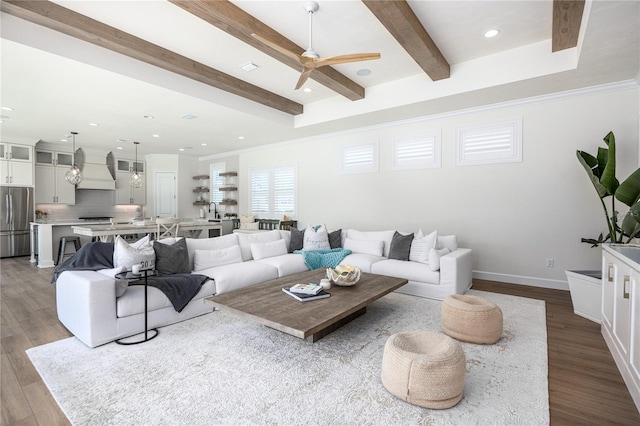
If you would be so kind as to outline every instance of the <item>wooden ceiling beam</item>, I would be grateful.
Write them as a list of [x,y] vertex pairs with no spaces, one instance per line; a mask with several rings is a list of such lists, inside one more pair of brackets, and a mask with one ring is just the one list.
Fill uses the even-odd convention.
[[[290,51],[303,53],[306,49],[299,46],[259,20],[250,15],[228,0],[168,0],[176,5],[253,47],[269,55],[279,61],[301,72],[302,68],[299,62],[265,45],[250,35],[255,33],[277,44]],[[359,100],[364,98],[365,94],[364,88],[329,66],[314,69],[311,78],[327,87],[351,100]]]
[[555,52],[570,48],[576,47],[578,40],[581,25],[585,2],[584,0],[553,0],[553,7],[552,42],[552,52]]
[[88,42],[183,76],[289,114],[296,115],[303,113],[302,105],[205,65],[78,13],[48,1],[2,0],[0,11]]
[[389,32],[421,67],[433,81],[450,78],[450,65],[440,51],[405,0],[362,0],[363,2],[386,28]]

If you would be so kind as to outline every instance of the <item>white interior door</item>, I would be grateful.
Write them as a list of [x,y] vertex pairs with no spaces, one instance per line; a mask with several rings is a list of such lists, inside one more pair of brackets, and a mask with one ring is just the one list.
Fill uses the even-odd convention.
[[177,201],[176,194],[176,176],[175,172],[155,172],[155,184],[156,216],[161,217],[176,217],[177,208],[176,201]]

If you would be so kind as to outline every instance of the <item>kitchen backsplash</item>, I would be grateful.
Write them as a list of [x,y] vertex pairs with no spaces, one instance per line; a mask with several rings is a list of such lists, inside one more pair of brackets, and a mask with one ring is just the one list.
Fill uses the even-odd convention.
[[47,219],[53,221],[76,219],[80,217],[88,217],[95,216],[112,217],[118,220],[127,220],[144,215],[144,206],[136,205],[113,205],[113,193],[108,191],[92,190],[76,190],[76,205],[40,204],[36,205],[36,209],[48,212]]

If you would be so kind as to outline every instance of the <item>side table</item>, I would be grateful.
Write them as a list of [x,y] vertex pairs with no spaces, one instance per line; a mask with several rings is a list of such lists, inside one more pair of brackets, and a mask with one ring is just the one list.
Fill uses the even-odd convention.
[[[144,339],[133,341],[123,341],[131,336],[119,339],[115,341],[117,344],[126,345],[132,345],[142,343],[151,340],[157,336],[160,332],[156,328],[149,330],[148,327],[148,300],[147,295],[148,277],[156,274],[154,270],[145,269],[140,271],[140,274],[134,274],[130,271],[120,273],[115,275],[115,278],[119,280],[125,280],[129,283],[144,279],[144,302],[145,300],[144,318],[145,322],[144,327]],[[149,335],[151,331],[154,334]]]

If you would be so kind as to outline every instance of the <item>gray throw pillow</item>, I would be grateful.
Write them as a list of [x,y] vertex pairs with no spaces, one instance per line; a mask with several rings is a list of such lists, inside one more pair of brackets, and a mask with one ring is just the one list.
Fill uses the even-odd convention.
[[329,233],[329,241],[330,247],[331,249],[340,248],[342,247],[341,234],[341,229]]
[[304,231],[301,231],[296,228],[292,227],[290,228],[291,238],[288,252],[292,254],[294,250],[303,250],[304,235]]
[[406,235],[402,235],[396,231],[392,239],[390,246],[389,259],[394,259],[408,261],[411,247],[411,244],[414,237],[413,233]]
[[190,273],[191,271],[187,247],[186,240],[187,239],[181,238],[172,245],[165,244],[154,241],[153,247],[156,255],[155,266],[157,272],[161,274],[173,274]]

